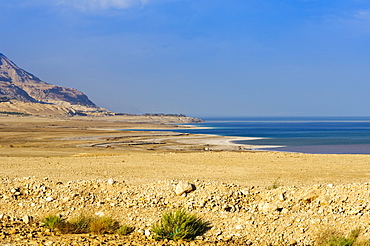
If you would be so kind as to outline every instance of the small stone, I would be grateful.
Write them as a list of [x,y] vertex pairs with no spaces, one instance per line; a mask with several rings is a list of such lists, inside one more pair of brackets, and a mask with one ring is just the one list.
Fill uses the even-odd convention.
[[100,212],[98,212],[94,214],[100,217],[103,217],[104,216],[104,212],[102,211],[98,211]]
[[223,240],[223,236],[221,235],[217,237],[217,240],[222,241]]
[[291,246],[297,245],[297,241],[293,239],[289,241],[288,245]]
[[113,185],[116,181],[112,178],[109,178],[107,181],[107,182],[109,185]]
[[182,194],[190,192],[194,190],[194,186],[193,185],[189,183],[184,181],[181,181],[176,185],[175,192],[177,195],[182,195]]
[[240,230],[244,229],[244,226],[242,225],[236,225],[235,229],[236,227],[236,230]]
[[263,203],[265,204],[260,204],[259,209],[262,212],[272,212],[277,210],[278,208],[276,204],[268,203]]
[[245,188],[241,190],[241,193],[244,195],[249,195],[250,192],[249,189]]
[[205,238],[202,236],[197,236],[196,235],[195,240],[203,240]]
[[50,202],[54,200],[52,197],[47,197],[44,199],[48,202]]
[[227,241],[225,242],[232,240],[233,236],[232,235],[228,235],[224,237],[223,240],[223,241]]
[[15,192],[19,191],[19,188],[13,188],[9,191],[12,193],[16,193]]
[[304,195],[302,199],[304,202],[309,203],[313,202],[314,200],[320,196],[320,191],[318,189],[314,189],[309,191]]
[[279,195],[279,200],[284,201],[286,199],[285,196],[285,192],[281,193]]
[[147,230],[144,230],[144,235],[148,237],[151,235],[151,231],[149,229],[145,229]]
[[31,223],[33,221],[33,217],[28,215],[26,215],[22,217],[22,221],[27,224]]

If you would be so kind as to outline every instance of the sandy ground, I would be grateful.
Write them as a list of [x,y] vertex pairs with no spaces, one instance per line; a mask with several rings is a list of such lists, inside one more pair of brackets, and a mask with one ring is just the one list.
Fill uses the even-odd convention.
[[[32,176],[63,181],[86,179],[105,179],[112,178],[132,184],[152,182],[159,180],[211,180],[236,183],[242,185],[267,186],[277,182],[281,185],[293,185],[302,186],[315,184],[368,182],[370,175],[370,155],[318,155],[253,151],[253,146],[237,146],[229,142],[236,138],[182,134],[170,132],[175,126],[167,123],[184,123],[179,120],[171,119],[141,117],[69,118],[4,117],[0,118],[0,177],[23,177]],[[158,128],[169,129],[165,132],[131,131],[118,131],[113,129],[146,129]]]

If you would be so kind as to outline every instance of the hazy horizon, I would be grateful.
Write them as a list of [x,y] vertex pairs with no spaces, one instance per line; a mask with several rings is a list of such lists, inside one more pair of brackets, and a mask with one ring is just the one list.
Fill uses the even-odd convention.
[[313,0],[254,1],[250,0],[223,1],[163,0],[99,0],[95,1],[49,0],[30,0],[8,1],[0,0],[2,11],[0,18],[3,24],[0,51],[19,66],[48,83],[75,88],[87,94],[94,103],[115,112],[142,114],[147,113],[177,113],[193,116],[368,116],[370,101],[368,94],[370,87],[370,58],[367,52],[370,48],[370,2],[361,0],[319,1]]

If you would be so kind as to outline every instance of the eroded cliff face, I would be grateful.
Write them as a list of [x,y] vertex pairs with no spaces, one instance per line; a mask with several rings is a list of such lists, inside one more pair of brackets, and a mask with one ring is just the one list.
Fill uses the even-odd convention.
[[[75,89],[54,85],[47,83],[30,73],[20,68],[0,52],[0,99],[1,97],[0,104],[3,103],[20,104],[17,106],[13,105],[13,109],[20,107],[26,103],[32,103],[48,105],[54,105],[53,110],[58,110],[58,106],[60,106],[62,111],[61,114],[65,114],[63,112],[109,112],[108,110],[97,107],[84,93]],[[38,105],[39,111],[42,115],[42,106]],[[48,111],[50,111],[50,106],[48,106]],[[0,112],[2,107],[0,106]],[[67,108],[71,110],[66,110]]]

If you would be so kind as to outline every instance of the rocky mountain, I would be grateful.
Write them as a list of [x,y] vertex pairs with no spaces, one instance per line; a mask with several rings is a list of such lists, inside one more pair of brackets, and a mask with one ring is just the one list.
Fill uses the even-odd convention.
[[[20,68],[4,55],[0,53],[0,111],[36,114],[58,115],[95,114],[101,114],[110,113],[108,110],[98,107],[83,93],[76,89],[53,85],[45,82],[32,74]],[[35,113],[33,109],[37,109]]]

